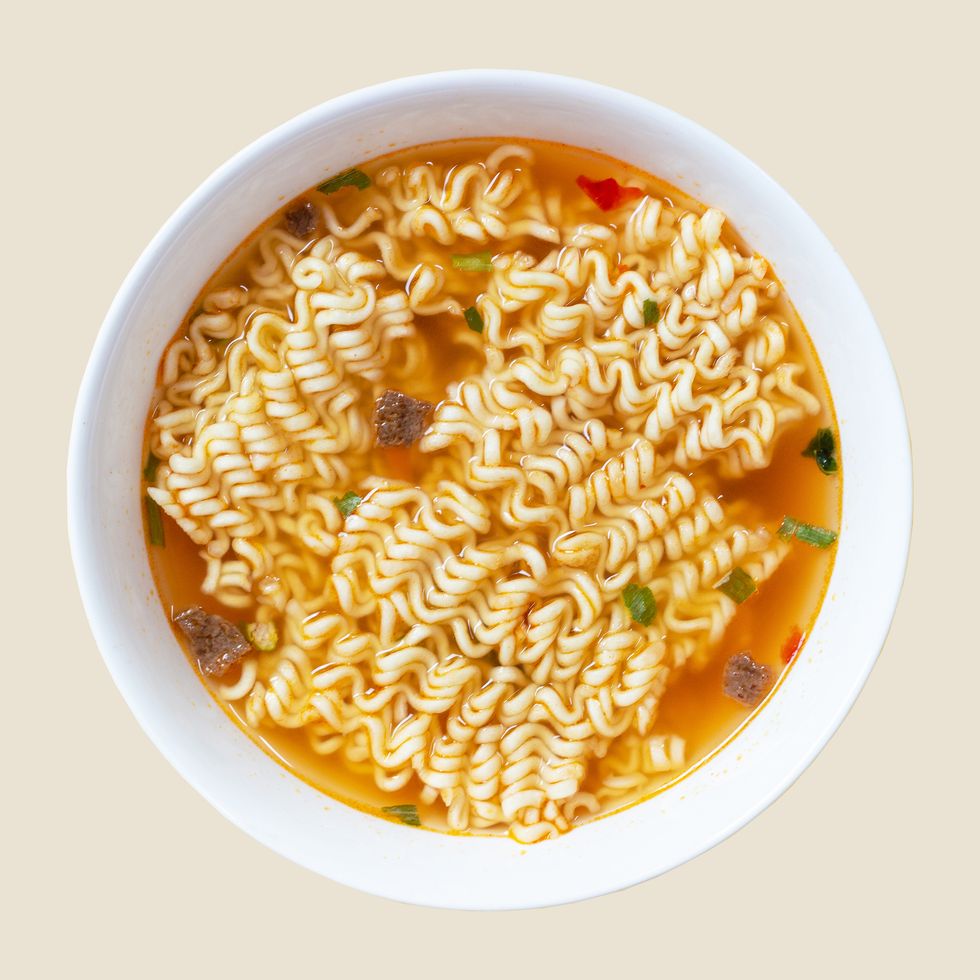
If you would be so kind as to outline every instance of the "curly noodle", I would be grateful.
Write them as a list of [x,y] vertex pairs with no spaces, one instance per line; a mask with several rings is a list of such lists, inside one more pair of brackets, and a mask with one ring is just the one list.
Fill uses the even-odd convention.
[[[201,590],[232,609],[257,608],[259,618],[279,623],[280,648],[248,655],[239,675],[215,688],[256,730],[299,729],[317,754],[334,756],[390,793],[413,785],[422,802],[443,804],[450,829],[505,827],[522,843],[554,836],[607,803],[637,792],[653,775],[685,767],[685,742],[675,733],[653,731],[669,672],[710,652],[734,614],[735,603],[714,586],[738,565],[760,583],[774,573],[786,551],[748,503],[719,500],[717,480],[768,466],[782,428],[819,409],[789,353],[788,330],[775,302],[779,289],[764,260],[728,244],[720,211],[693,213],[649,194],[599,221],[588,200],[536,182],[532,149],[508,144],[475,162],[386,166],[357,198],[359,213],[345,225],[328,196],[317,199],[320,237],[304,242],[276,226],[261,233],[238,287],[214,289],[163,358],[151,429],[151,449],[162,461],[149,494],[200,548],[207,567]],[[371,418],[373,401],[386,386],[415,392],[452,345],[467,349],[483,366],[448,385],[418,446],[422,462],[414,483],[381,474]],[[648,586],[660,612],[648,626],[632,620],[621,595],[630,582]],[[495,253],[488,272],[454,270],[448,253],[486,245]],[[333,498],[352,489],[362,501],[344,518]],[[462,311],[475,306],[483,335],[468,329]]]

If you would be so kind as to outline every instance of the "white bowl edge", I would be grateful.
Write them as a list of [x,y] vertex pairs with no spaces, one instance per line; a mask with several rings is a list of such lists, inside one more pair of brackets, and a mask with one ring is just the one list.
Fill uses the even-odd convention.
[[[134,265],[105,318],[81,385],[70,442],[68,474],[71,547],[84,605],[110,674],[147,734],[180,773],[222,813],[254,837],[300,864],[360,889],[404,901],[451,908],[519,908],[575,901],[635,884],[688,860],[734,832],[782,793],[801,773],[838,727],[867,678],[886,637],[903,579],[911,528],[911,461],[904,412],[893,368],[867,305],[839,256],[799,205],[743,155],[690,121],[639,97],[578,80],[527,72],[478,70],[419,76],[371,87],[313,108],[251,144],[211,175],[170,218]],[[156,599],[142,547],[138,489],[139,448],[127,455],[143,417],[159,353],[197,288],[235,243],[277,205],[269,188],[279,182],[278,197],[296,194],[322,176],[377,154],[371,141],[339,140],[341,149],[283,169],[287,177],[267,173],[317,131],[333,132],[352,119],[365,133],[375,121],[390,136],[395,109],[410,116],[418,136],[401,145],[451,138],[460,124],[472,135],[560,138],[602,150],[666,178],[707,203],[721,205],[753,247],[770,257],[807,324],[827,369],[839,416],[844,460],[844,524],[828,598],[802,659],[747,730],[702,768],[664,794],[555,840],[523,849],[509,841],[421,833],[370,817],[320,795],[283,771],[230,724],[179,653]],[[166,316],[154,270],[162,263],[175,278],[182,267],[174,249],[210,232],[202,215],[232,191],[240,196],[240,214],[229,224],[230,248],[211,228],[208,248],[198,249]],[[111,375],[142,343],[145,371],[123,383]],[[694,161],[687,168],[663,166],[671,154]],[[835,288],[812,296],[814,279]],[[141,333],[124,329],[139,320]]]

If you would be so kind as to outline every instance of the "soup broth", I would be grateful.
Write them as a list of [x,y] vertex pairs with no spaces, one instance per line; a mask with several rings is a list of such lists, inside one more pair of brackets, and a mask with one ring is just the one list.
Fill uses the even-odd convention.
[[[532,141],[473,140],[419,147],[374,160],[292,200],[260,226],[206,283],[164,355],[146,429],[148,555],[168,619],[194,606],[242,627],[253,643],[225,673],[201,678],[243,730],[289,770],[334,798],[416,826],[454,832],[505,833],[530,843],[644,798],[693,769],[749,719],[795,659],[821,603],[833,561],[841,485],[832,401],[815,352],[775,273],[714,211],[647,173],[589,151]],[[399,445],[384,445],[374,406],[388,389],[430,404],[416,433],[407,414],[397,419]],[[753,691],[734,691],[732,656],[751,655]],[[195,639],[174,628],[195,668],[203,664]]]

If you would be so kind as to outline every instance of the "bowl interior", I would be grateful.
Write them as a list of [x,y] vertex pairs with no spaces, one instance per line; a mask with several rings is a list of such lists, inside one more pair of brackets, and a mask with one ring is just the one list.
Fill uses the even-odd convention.
[[[891,364],[868,308],[838,255],[809,218],[783,190],[729,145],[676,114],[636,97],[580,81],[521,72],[461,72],[407,79],[358,92],[313,109],[253,144],[218,171],[179,209],[146,250],[120,290],[100,334],[79,395],[69,466],[71,542],[83,598],[97,641],[118,686],[147,733],[181,773],[225,815],[255,837],[302,865],[364,890],[407,901],[448,907],[505,908],[553,904],[611,891],[667,870],[725,837],[775,798],[801,771],[837,727],[864,681],[885,638],[904,572],[911,514],[909,449],[903,410]],[[839,420],[845,479],[841,538],[828,595],[802,659],[762,711],[735,740],[680,783],[647,801],[553,841],[522,848],[508,840],[424,833],[367,816],[311,789],[273,762],[236,729],[211,699],[177,647],[158,601],[144,551],[138,490],[142,427],[159,357],[175,326],[209,274],[259,221],[301,190],[350,165],[395,149],[436,140],[493,135],[546,139],[596,149],[652,172],[725,211],[751,246],[769,258],[807,325],[828,376]]]

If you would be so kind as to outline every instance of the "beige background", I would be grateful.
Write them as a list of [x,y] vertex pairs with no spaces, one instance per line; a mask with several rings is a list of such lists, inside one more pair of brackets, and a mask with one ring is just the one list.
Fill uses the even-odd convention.
[[[582,13],[572,3],[492,0],[401,3],[386,17],[379,2],[93,3],[25,4],[4,28],[2,176],[2,409],[3,783],[2,962],[8,976],[52,976],[90,965],[102,977],[315,975],[402,978],[634,975],[783,977],[965,975],[976,966],[978,627],[977,519],[978,205],[976,22],[968,24],[963,3],[601,3]],[[170,212],[211,170],[251,139],[320,100],[374,81],[433,69],[469,66],[532,67],[591,78],[648,96],[708,126],[753,158],[796,196],[837,245],[870,300],[893,355],[908,404],[916,463],[916,529],[905,593],[886,650],[855,710],[813,766],[782,799],[735,837],[680,870],[627,892],[563,909],[494,915],[446,913],[401,906],[350,891],[285,862],[228,824],[183,782],[144,737],[110,682],[86,626],[70,566],[64,528],[66,443],[77,384],[103,314],[129,266]]]

